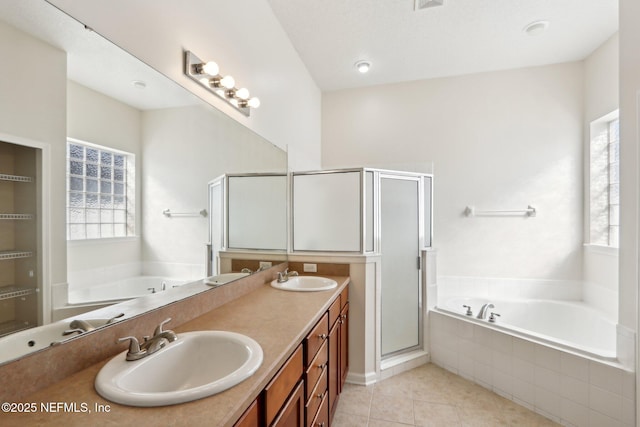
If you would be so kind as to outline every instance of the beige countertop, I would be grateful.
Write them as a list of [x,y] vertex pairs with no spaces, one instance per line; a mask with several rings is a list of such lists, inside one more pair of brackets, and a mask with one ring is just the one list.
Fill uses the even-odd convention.
[[223,330],[241,333],[251,337],[259,343],[263,350],[264,358],[262,365],[254,375],[232,388],[216,395],[198,400],[177,405],[149,408],[130,407],[106,401],[94,391],[94,378],[109,358],[16,402],[13,408],[22,412],[0,412],[0,422],[3,426],[16,425],[63,425],[67,426],[106,425],[134,425],[138,426],[183,425],[231,426],[260,393],[297,346],[310,331],[316,322],[349,282],[349,277],[331,277],[340,285],[334,290],[319,292],[288,292],[275,289],[266,284],[258,289],[190,321],[175,329],[176,333],[200,330]]

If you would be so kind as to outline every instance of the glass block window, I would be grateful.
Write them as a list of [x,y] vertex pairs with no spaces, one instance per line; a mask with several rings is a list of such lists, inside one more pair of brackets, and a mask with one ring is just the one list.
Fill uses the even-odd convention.
[[590,243],[618,248],[619,240],[619,212],[620,208],[619,177],[619,122],[617,111],[592,123],[591,128],[590,165]]
[[67,240],[97,239],[133,236],[135,220],[134,210],[135,180],[134,171],[135,159],[133,154],[114,150],[80,141],[69,139],[67,143]]

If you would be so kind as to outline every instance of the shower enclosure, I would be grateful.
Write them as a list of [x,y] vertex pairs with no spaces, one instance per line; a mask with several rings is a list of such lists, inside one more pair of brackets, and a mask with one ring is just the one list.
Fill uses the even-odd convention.
[[291,248],[294,253],[315,252],[379,256],[380,275],[378,301],[379,311],[376,315],[380,333],[379,351],[383,360],[422,347],[423,327],[422,309],[424,290],[421,281],[422,274],[421,251],[431,246],[432,175],[426,174],[363,168],[312,172],[294,172],[292,176],[292,235]]

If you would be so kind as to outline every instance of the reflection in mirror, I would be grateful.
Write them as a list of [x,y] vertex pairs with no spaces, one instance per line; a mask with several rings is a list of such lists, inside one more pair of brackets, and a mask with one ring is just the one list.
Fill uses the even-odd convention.
[[[52,308],[41,313],[41,318],[59,321],[55,328],[43,326],[23,332],[43,332],[45,337],[52,329],[70,331],[73,319],[106,320],[125,314],[114,322],[211,288],[202,281],[206,274],[209,221],[207,184],[224,173],[286,172],[286,153],[177,85],[49,4],[40,0],[4,0],[0,5],[0,31],[11,41],[0,44],[5,59],[36,56],[42,68],[50,67],[52,77],[66,62],[66,76],[47,79],[47,87],[57,88],[59,95],[53,104],[64,106],[62,110],[48,106],[47,118],[55,129],[64,129],[71,145],[60,134],[39,137],[44,143],[52,145],[49,181],[43,185],[51,187],[51,229],[44,229],[42,241],[49,242],[53,259],[42,294],[52,296]],[[17,80],[14,73],[26,71],[2,69],[2,79],[11,81],[16,92],[29,98],[28,74]],[[0,133],[33,139],[32,124],[4,129],[0,121]],[[4,356],[3,349],[12,345],[2,337],[0,341],[0,363],[19,355]],[[67,216],[66,233],[59,229],[64,223],[55,219]],[[82,152],[68,149],[73,144],[84,147]],[[118,155],[126,158],[126,169],[122,167]],[[67,334],[63,338],[81,336],[80,332]],[[63,58],[49,65],[50,58]],[[71,188],[65,188],[65,176]],[[40,348],[34,344],[27,351]],[[237,267],[231,264],[226,272]]]

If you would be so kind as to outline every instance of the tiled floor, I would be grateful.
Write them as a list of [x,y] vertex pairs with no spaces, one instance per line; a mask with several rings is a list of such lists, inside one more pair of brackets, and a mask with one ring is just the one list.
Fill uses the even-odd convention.
[[557,424],[488,390],[434,365],[430,363],[366,387],[347,384],[340,398],[332,427],[375,427],[440,426],[446,427],[479,426],[493,427],[498,426],[557,426]]

